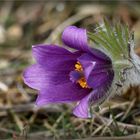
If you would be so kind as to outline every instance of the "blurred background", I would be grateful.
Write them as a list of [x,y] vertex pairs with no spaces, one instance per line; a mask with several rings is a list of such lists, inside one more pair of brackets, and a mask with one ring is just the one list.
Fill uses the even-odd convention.
[[23,70],[29,65],[34,63],[31,52],[31,47],[33,44],[46,43],[55,43],[62,44],[61,39],[61,34],[64,28],[69,25],[75,25],[79,27],[87,28],[89,30],[94,30],[96,23],[101,21],[103,17],[107,17],[111,21],[121,22],[129,25],[130,29],[135,31],[136,52],[140,55],[140,2],[131,0],[129,1],[123,0],[125,1],[101,1],[103,0],[89,1],[80,0],[74,1],[67,1],[63,0],[59,1],[56,0],[52,1],[43,0],[39,1],[17,0],[0,0],[0,139],[12,139],[17,140],[22,138],[26,139],[27,136],[34,137],[34,140],[38,137],[57,139],[73,139],[84,138],[92,136],[123,136],[133,134],[140,131],[140,87],[131,87],[124,92],[122,96],[113,98],[99,110],[96,110],[95,117],[92,119],[80,119],[73,116],[71,111],[73,104],[65,105],[48,105],[41,108],[34,107],[34,103],[37,95],[37,91],[30,89],[23,83],[22,74]]

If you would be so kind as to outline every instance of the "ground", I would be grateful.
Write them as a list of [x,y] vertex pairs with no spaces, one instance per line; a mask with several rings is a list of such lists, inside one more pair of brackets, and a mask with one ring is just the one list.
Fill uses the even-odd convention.
[[140,48],[139,50],[140,40],[140,2],[129,1],[121,2],[117,1],[113,2],[109,1],[104,2],[100,1],[95,2],[89,1],[58,1],[43,1],[39,2],[36,0],[35,2],[31,1],[18,1],[0,1],[0,139],[8,139],[12,138],[16,140],[23,138],[26,139],[26,136],[36,137],[43,136],[54,139],[78,139],[96,136],[113,136],[111,137],[120,136],[124,136],[137,133],[140,129],[140,87],[131,87],[122,93],[122,96],[116,96],[98,109],[93,112],[94,115],[92,119],[81,119],[74,117],[71,111],[74,104],[60,104],[48,105],[41,108],[35,107],[34,103],[38,92],[25,85],[22,78],[22,73],[25,68],[34,62],[31,53],[31,47],[33,44],[46,43],[53,43],[62,44],[61,39],[61,34],[64,28],[69,25],[75,25],[79,27],[83,27],[94,32],[95,24],[100,21],[105,17],[110,21],[116,21],[120,20],[123,24],[128,24],[131,29],[135,31],[136,52],[140,55]]

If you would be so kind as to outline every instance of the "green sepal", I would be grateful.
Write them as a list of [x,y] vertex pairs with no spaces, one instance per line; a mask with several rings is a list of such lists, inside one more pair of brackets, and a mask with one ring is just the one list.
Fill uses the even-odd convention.
[[88,32],[88,37],[95,45],[92,47],[96,47],[96,48],[101,50],[105,53],[111,58],[113,67],[114,68],[115,76],[117,80],[121,79],[121,77],[120,72],[124,70],[125,69],[132,67],[132,65],[129,60],[130,60],[130,54],[128,45],[130,40],[129,37],[130,39],[131,34],[127,25],[123,25],[119,22],[118,22],[113,25],[109,24],[109,23],[105,18],[104,21],[102,25],[97,25],[97,27],[94,33],[92,32]]

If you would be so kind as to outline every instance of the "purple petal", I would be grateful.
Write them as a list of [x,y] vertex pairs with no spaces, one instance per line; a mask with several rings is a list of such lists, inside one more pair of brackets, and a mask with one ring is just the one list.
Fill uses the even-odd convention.
[[48,88],[41,90],[39,94],[37,99],[36,104],[40,106],[41,105],[47,104],[50,103],[60,103],[69,102],[78,101],[85,97],[85,96],[89,94],[90,90],[88,89],[83,89],[78,85],[74,84],[70,81],[69,83],[65,83],[60,85],[50,85]]
[[90,95],[88,95],[84,98],[83,98],[75,108],[73,111],[73,114],[78,117],[81,118],[89,118],[90,117],[89,108],[89,99]]
[[110,63],[110,58],[105,54],[99,50],[96,49],[92,47],[91,49],[90,47],[90,52],[93,57],[101,61],[105,61],[106,63]]
[[103,61],[97,58],[90,54],[86,53],[85,53],[79,57],[78,60],[82,65],[85,72],[86,79],[88,79],[88,78],[91,73],[91,72],[95,72],[96,74],[102,72],[106,71],[106,70],[111,68],[112,66],[110,61],[110,63],[107,61],[108,62],[104,61]]
[[96,106],[103,102],[109,95],[109,90],[110,86],[108,85],[104,86],[103,86],[99,88],[94,90],[88,94],[85,98],[83,98],[75,108],[73,111],[74,115],[78,116],[76,117],[85,118],[89,118],[91,117],[90,110],[90,105],[94,106],[92,105],[95,105]]
[[[108,92],[111,85],[114,77],[114,73],[112,69],[111,60],[109,64],[109,61],[101,61],[99,58],[99,60],[93,56],[89,54],[84,54],[78,58],[78,61],[82,64],[86,78],[88,86],[94,89],[93,90],[90,94],[91,95],[88,102],[93,103],[93,104],[102,102],[109,94],[109,92]],[[86,113],[87,115],[87,112]]]
[[96,89],[97,90],[92,89],[94,90],[89,94],[91,95],[89,100],[90,104],[94,105],[92,104],[97,105],[103,102],[109,95],[110,94],[109,90],[111,85],[107,84],[109,85],[105,85],[101,87]]
[[64,71],[68,69],[69,67],[69,70],[73,70],[75,64],[77,60],[77,57],[81,55],[81,53],[79,52],[75,52],[73,53],[61,47],[54,45],[37,45],[33,47],[33,54],[38,63],[47,70],[55,71],[57,70],[61,71],[60,70]]
[[69,69],[65,71],[57,71],[57,68],[56,71],[46,71],[46,69],[44,69],[41,65],[35,64],[31,66],[26,69],[23,74],[23,78],[25,83],[32,88],[40,90],[40,89],[48,87],[51,84],[55,84],[53,85],[62,84],[68,82],[70,82],[69,77],[69,71],[70,73]]
[[66,28],[65,29],[62,35],[62,39],[65,45],[66,45],[72,48],[83,51],[89,51],[88,43],[87,40],[87,36],[86,29],[78,28],[74,26],[70,26]]
[[110,88],[114,77],[114,73],[112,69],[111,61],[110,60],[110,64],[108,60],[102,61],[104,60],[99,59],[93,55],[85,53],[86,54],[84,54],[78,58],[78,61],[82,64],[84,71],[85,76],[87,81],[88,86],[92,88],[93,88],[93,90],[87,97],[87,99],[85,96],[85,100],[81,101],[79,105],[78,105],[74,111],[74,114],[79,117],[85,118],[90,116],[89,111],[89,105],[92,104],[97,104],[102,102],[105,98],[109,96],[109,88]]
[[82,55],[78,58],[79,63],[80,62],[81,63],[84,70],[86,79],[88,79],[88,77],[91,72],[95,66],[97,60],[96,59],[94,60],[92,56],[89,54],[86,53]]
[[114,76],[114,74],[112,70],[108,71],[110,70],[105,70],[107,71],[101,72],[99,74],[99,71],[96,75],[96,72],[92,72],[88,78],[87,81],[88,85],[94,89],[99,88],[106,85],[110,85],[112,83]]

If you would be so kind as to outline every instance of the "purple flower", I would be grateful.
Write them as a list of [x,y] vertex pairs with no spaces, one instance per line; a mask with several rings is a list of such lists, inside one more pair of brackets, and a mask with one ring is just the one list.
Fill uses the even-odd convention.
[[32,88],[37,89],[39,92],[38,97],[36,103],[38,105],[42,105],[50,103],[59,103],[78,102],[78,105],[74,108],[73,113],[77,116],[83,118],[87,118],[90,116],[89,111],[89,105],[101,102],[102,100],[106,98],[108,94],[108,90],[112,83],[114,77],[114,73],[112,69],[112,64],[110,59],[105,54],[98,50],[93,48],[89,47],[88,42],[87,33],[85,29],[78,28],[74,26],[68,26],[64,31],[62,35],[62,39],[64,44],[70,48],[76,49],[74,51],[70,51],[62,47],[55,45],[48,45],[44,44],[38,45],[33,46],[33,55],[36,60],[36,64],[32,65],[25,70],[23,75],[25,83]]

